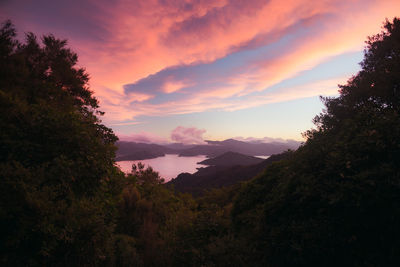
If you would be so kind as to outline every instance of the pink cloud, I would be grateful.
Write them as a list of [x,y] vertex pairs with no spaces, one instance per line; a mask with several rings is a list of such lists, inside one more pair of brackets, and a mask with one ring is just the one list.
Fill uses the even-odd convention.
[[[179,126],[171,131],[170,139],[174,142],[188,144],[205,144],[203,139],[203,135],[206,131],[206,130],[193,127],[186,128],[186,127]],[[138,132],[140,133],[124,134],[117,134],[121,141],[126,141],[144,143],[150,143],[165,144],[171,142],[167,138],[159,136],[155,134],[147,132]],[[120,125],[125,125],[124,123]]]
[[[308,85],[285,88],[281,92],[269,93],[268,88],[282,81],[293,77],[336,55],[362,49],[366,36],[379,32],[381,24],[385,17],[392,18],[400,9],[400,1],[356,0],[352,1],[338,0],[315,1],[293,0],[248,1],[222,0],[217,1],[199,0],[166,1],[148,0],[127,1],[117,0],[112,2],[97,0],[84,1],[84,9],[79,1],[68,1],[59,5],[49,0],[41,0],[40,9],[35,1],[17,1],[8,1],[0,7],[0,17],[16,19],[17,28],[22,23],[21,32],[31,30],[41,33],[51,32],[61,37],[69,38],[70,44],[79,55],[81,65],[86,67],[91,76],[91,87],[100,101],[102,109],[106,112],[105,120],[122,123],[142,115],[164,115],[197,112],[214,109],[235,110],[270,103],[323,94],[326,92],[316,85],[327,85],[330,93],[334,91],[335,84],[313,82]],[[216,77],[212,84],[205,78],[194,80],[185,76],[162,80],[141,90],[126,91],[123,85],[132,84],[173,66],[191,66],[211,63],[237,52],[247,51],[272,44],[284,37],[292,36],[294,41],[285,47],[278,47],[253,59],[244,58],[240,65],[226,76]],[[180,98],[170,99],[166,102],[156,101],[157,94],[173,94],[182,94]],[[184,91],[188,86],[198,86],[192,91]],[[65,24],[66,18],[73,17],[72,23]],[[251,97],[253,92],[259,92],[261,96]],[[94,10],[87,14],[82,10]]]
[[322,95],[329,96],[337,94],[338,90],[337,85],[345,83],[348,77],[339,77],[316,81],[296,86],[286,87],[270,93],[267,89],[263,94],[255,96],[245,96],[239,99],[238,98],[228,99],[220,98],[219,93],[213,96],[212,92],[191,95],[183,100],[175,100],[160,104],[136,103],[134,109],[125,108],[123,112],[117,112],[123,109],[117,105],[115,113],[111,115],[117,118],[127,120],[131,117],[143,115],[150,116],[165,116],[173,114],[184,114],[197,112],[201,112],[205,110],[222,110],[233,111],[274,103],[288,101],[296,99]]
[[147,76],[169,66],[180,64],[192,64],[198,62],[209,62],[227,55],[243,44],[252,40],[260,35],[281,30],[295,23],[300,19],[306,18],[333,8],[335,1],[325,1],[321,4],[307,4],[302,1],[290,1],[284,5],[279,1],[257,1],[193,1],[175,2],[143,1],[116,1],[112,8],[107,1],[97,3],[98,9],[107,10],[107,16],[98,19],[102,25],[111,36],[100,43],[91,43],[81,40],[77,40],[82,62],[90,70],[96,83],[115,90],[121,90],[123,85]]
[[204,144],[203,135],[206,131],[207,130],[202,129],[198,129],[194,127],[188,128],[183,127],[181,126],[177,126],[171,133],[171,140],[178,143],[191,144]]
[[[242,44],[269,33],[286,33],[284,29],[304,18],[310,18],[303,27],[314,27],[315,33],[297,37],[288,47],[278,47],[274,52],[274,56],[263,59],[261,54],[259,59],[250,61],[238,69],[228,77],[220,77],[225,80],[225,84],[214,87],[206,83],[203,88],[187,94],[181,99],[172,100],[167,103],[159,103],[155,105],[145,102],[135,106],[135,110],[125,114],[136,116],[143,114],[156,115],[178,114],[203,111],[213,109],[236,110],[262,104],[283,101],[324,94],[323,88],[316,88],[313,83],[309,86],[312,90],[304,88],[297,88],[289,93],[288,90],[272,95],[265,91],[265,96],[257,100],[250,99],[234,100],[228,98],[245,96],[256,91],[262,91],[286,79],[292,78],[302,71],[309,69],[334,56],[351,51],[361,50],[366,36],[378,32],[383,19],[382,14],[392,14],[395,6],[400,6],[394,2],[386,2],[378,6],[373,4],[367,5],[361,10],[357,10],[360,1],[347,3],[338,1],[328,1],[314,5],[308,5],[303,2],[291,1],[292,6],[280,5],[272,0],[268,5],[260,7],[260,11],[250,10],[246,13],[246,7],[240,6],[243,11],[237,17],[245,18],[243,23],[248,28],[248,32],[237,29],[243,26],[235,24],[230,18],[235,16],[235,8],[240,7],[229,3],[218,8],[212,8],[202,16],[187,17],[179,22],[171,23],[166,35],[174,36],[174,40],[170,39],[168,50],[179,48],[179,54],[176,59],[183,55],[187,61],[190,57],[195,61],[212,61],[231,52],[233,47],[238,47]],[[173,83],[166,82],[159,88],[166,93],[181,91],[185,86],[190,86],[180,80],[181,77],[174,77]],[[325,24],[321,24],[319,19],[325,19],[315,15],[326,12],[334,14]],[[269,12],[281,15],[272,15],[266,25],[264,12]],[[278,16],[290,18],[279,25]],[[197,85],[202,86],[203,81],[191,81],[190,85]],[[196,40],[196,36],[202,35],[204,31],[205,40]],[[257,45],[267,42],[260,40]],[[164,47],[165,43],[160,42],[160,47]],[[216,54],[215,50],[224,51]],[[328,87],[336,87],[334,83]],[[192,55],[198,55],[195,60]]]
[[118,136],[121,141],[125,141],[143,143],[154,143],[163,144],[168,143],[168,140],[167,139],[151,133],[145,132],[141,132],[139,133],[135,133],[127,135],[122,134],[118,134]]

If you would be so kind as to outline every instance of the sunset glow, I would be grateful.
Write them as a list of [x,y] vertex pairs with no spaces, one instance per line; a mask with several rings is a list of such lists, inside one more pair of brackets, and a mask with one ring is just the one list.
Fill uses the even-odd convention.
[[359,70],[366,38],[380,31],[380,27],[386,18],[391,19],[400,13],[400,1],[356,0],[349,1],[341,0],[311,1],[290,0],[286,1],[185,0],[179,1],[146,0],[130,1],[121,0],[109,1],[61,1],[43,0],[31,1],[15,0],[0,2],[0,20],[10,19],[15,24],[21,39],[24,32],[31,31],[39,35],[53,33],[57,38],[68,39],[69,45],[79,56],[79,65],[85,67],[91,78],[90,85],[100,103],[101,110],[106,112],[103,122],[114,130],[121,139],[146,142],[160,142],[179,141],[191,143],[201,143],[203,139],[224,139],[237,136],[261,138],[265,137],[302,140],[301,133],[312,127],[312,118],[323,109],[318,97],[337,95],[337,84],[343,84]]

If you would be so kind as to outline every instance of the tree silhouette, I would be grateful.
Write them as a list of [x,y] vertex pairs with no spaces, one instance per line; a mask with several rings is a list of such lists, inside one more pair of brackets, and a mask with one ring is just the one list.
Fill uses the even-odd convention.
[[113,203],[119,189],[121,173],[114,165],[114,143],[117,139],[112,130],[102,125],[97,116],[102,114],[98,109],[98,102],[88,87],[88,75],[84,69],[76,67],[77,55],[68,48],[66,40],[60,40],[51,35],[41,37],[41,45],[34,34],[28,33],[23,44],[16,39],[16,32],[12,24],[7,20],[0,30],[0,177],[1,181],[0,194],[0,241],[1,245],[0,264],[11,265],[93,265],[107,262],[112,255]]
[[400,262],[400,232],[398,227],[400,220],[400,120],[399,112],[400,58],[400,20],[396,17],[392,22],[386,21],[382,32],[368,39],[361,71],[340,88],[340,97],[323,99],[327,108],[313,120],[318,128],[306,132],[307,142],[287,159],[268,168],[262,176],[247,185],[238,197],[233,210],[233,221],[237,233],[253,253],[246,254],[248,260],[266,266],[398,266]]

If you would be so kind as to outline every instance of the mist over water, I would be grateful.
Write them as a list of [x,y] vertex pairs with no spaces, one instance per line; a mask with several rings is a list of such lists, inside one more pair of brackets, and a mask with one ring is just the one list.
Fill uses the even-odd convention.
[[151,166],[155,171],[159,172],[160,176],[165,179],[166,182],[174,178],[181,173],[185,172],[189,173],[193,173],[197,171],[197,168],[206,167],[206,165],[196,164],[208,158],[203,155],[198,156],[184,157],[180,157],[175,154],[168,154],[164,156],[152,159],[129,161],[119,161],[116,163],[120,166],[121,170],[127,173],[131,171],[132,164],[136,164],[140,162],[146,166]]

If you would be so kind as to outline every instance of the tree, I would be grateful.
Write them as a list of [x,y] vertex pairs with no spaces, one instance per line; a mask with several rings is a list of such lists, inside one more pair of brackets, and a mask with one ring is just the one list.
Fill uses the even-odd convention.
[[143,164],[139,163],[138,165],[133,165],[132,170],[126,177],[121,199],[118,204],[119,213],[116,232],[117,236],[116,266],[178,266],[174,260],[177,256],[182,254],[187,247],[180,247],[180,232],[189,227],[192,222],[194,215],[193,211],[195,204],[191,196],[179,196],[163,184],[159,174],[150,167],[145,168]]
[[16,39],[16,32],[12,24],[7,20],[0,30],[0,179],[1,183],[0,190],[0,264],[5,265],[69,265],[89,265],[104,264],[112,259],[112,238],[116,197],[121,189],[121,173],[115,165],[115,149],[114,142],[118,139],[111,130],[103,125],[97,116],[104,114],[98,110],[98,102],[88,87],[89,76],[83,68],[75,67],[79,57],[68,48],[66,40],[60,40],[51,35],[43,36],[40,44],[33,33],[26,34],[26,40],[23,44]]
[[400,20],[396,17],[392,22],[386,21],[382,32],[368,39],[361,71],[340,88],[340,96],[335,98],[324,98],[326,109],[313,120],[318,128],[306,132],[307,142],[288,158],[267,168],[265,173],[247,185],[239,195],[233,209],[232,216],[237,235],[248,245],[251,252],[245,255],[250,262],[255,261],[254,265],[275,266],[398,266],[400,262],[400,232],[398,226],[400,222],[400,120],[399,112],[400,58]]

